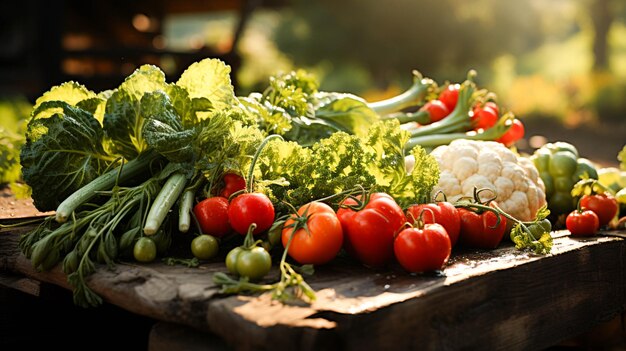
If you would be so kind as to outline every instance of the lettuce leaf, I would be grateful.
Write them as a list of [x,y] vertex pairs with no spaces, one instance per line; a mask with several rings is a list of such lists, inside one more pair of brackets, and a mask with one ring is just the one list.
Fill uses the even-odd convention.
[[191,99],[203,98],[211,102],[216,111],[221,111],[231,108],[235,100],[234,88],[231,83],[230,75],[231,69],[221,61],[217,59],[204,59],[204,60],[194,63],[187,68],[176,83],[176,85],[186,89]]
[[415,165],[411,173],[407,173],[405,163],[405,146],[411,137],[408,132],[400,128],[400,124],[396,119],[377,122],[370,128],[365,143],[369,147],[371,154],[370,172],[376,176],[377,189],[389,194],[403,207],[416,203],[422,203],[429,202],[432,190],[439,181],[439,166],[435,159],[431,156],[420,146],[416,146],[411,150],[411,154],[415,159]]
[[399,123],[390,120],[375,123],[369,130],[367,136],[363,138],[343,132],[337,132],[309,147],[304,147],[294,142],[284,141],[272,141],[264,149],[259,160],[261,176],[267,183],[272,195],[279,199],[283,199],[297,207],[311,201],[324,198],[346,191],[362,188],[389,193],[403,207],[416,203],[427,202],[433,187],[437,184],[439,177],[439,169],[436,160],[420,147],[414,148],[411,153],[416,159],[416,167],[413,172],[407,173],[404,162],[405,156],[404,146],[409,139],[408,133],[400,128]]

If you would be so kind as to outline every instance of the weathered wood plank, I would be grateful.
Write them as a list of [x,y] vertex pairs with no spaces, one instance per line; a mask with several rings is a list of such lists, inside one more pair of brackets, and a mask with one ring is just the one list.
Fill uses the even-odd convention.
[[[328,266],[321,267],[307,280],[318,293],[318,299],[312,304],[282,304],[271,300],[269,294],[258,296],[222,296],[212,281],[213,273],[226,270],[222,262],[204,264],[197,268],[173,267],[158,263],[147,264],[119,263],[113,271],[102,267],[88,279],[90,287],[109,302],[135,313],[213,333],[238,349],[292,349],[311,350],[331,347],[335,349],[435,349],[442,350],[468,348],[522,350],[546,347],[611,318],[625,309],[626,303],[624,263],[626,244],[622,238],[602,236],[585,239],[574,239],[557,232],[553,253],[547,256],[538,256],[516,250],[508,244],[494,251],[457,251],[442,275],[409,275],[396,266],[383,270],[367,269],[347,259],[338,259]],[[0,269],[69,288],[65,277],[58,267],[49,272],[35,272],[27,259],[16,250],[16,233],[0,233]],[[278,278],[275,270],[269,280]]]

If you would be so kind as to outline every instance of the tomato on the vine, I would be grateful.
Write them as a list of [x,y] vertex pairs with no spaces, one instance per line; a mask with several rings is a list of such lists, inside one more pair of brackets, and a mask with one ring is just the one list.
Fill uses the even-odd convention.
[[420,110],[428,112],[430,118],[430,122],[436,122],[442,119],[448,115],[450,111],[446,105],[440,100],[435,99],[425,103],[420,109]]
[[223,177],[224,186],[221,190],[219,195],[228,199],[232,194],[238,191],[244,190],[246,187],[246,183],[245,179],[241,176],[235,173],[226,173]]
[[406,270],[413,273],[440,270],[446,265],[451,253],[451,243],[448,234],[442,225],[436,223],[432,224],[425,224],[423,228],[412,227],[404,229],[399,233],[394,242],[394,252],[397,259],[401,266]]
[[[459,238],[459,244],[465,246],[470,247],[492,249],[496,248],[503,239],[506,228],[506,218],[499,214],[486,210],[482,213],[478,213],[468,209],[463,208],[459,208],[461,224],[461,232]],[[498,217],[500,220],[498,224]]]
[[615,197],[607,193],[602,194],[583,195],[580,200],[580,207],[594,212],[598,216],[599,222],[599,226],[607,225],[617,214],[619,210],[619,205]]
[[246,248],[242,247],[236,247],[227,254],[226,261],[227,269],[233,274],[240,276],[247,277],[251,280],[258,280],[268,274],[271,268],[271,257],[265,249],[261,247]]
[[209,259],[213,257],[217,254],[219,250],[219,246],[218,242],[216,238],[210,235],[203,234],[194,238],[191,243],[191,251],[194,256],[199,259]]
[[300,207],[296,214],[291,215],[284,225],[282,231],[282,244],[286,249],[289,242],[288,255],[301,264],[311,264],[318,265],[326,263],[332,260],[337,254],[341,248],[343,243],[343,233],[341,224],[334,210],[329,206],[321,202],[314,201]]
[[357,202],[351,198],[345,200],[337,213],[344,235],[344,245],[347,251],[365,265],[370,266],[381,266],[389,262],[394,257],[393,246],[394,238],[406,222],[406,218],[401,208],[390,195],[383,193],[373,193],[364,207],[357,211],[347,206],[356,206]]
[[[451,242],[451,245],[454,246],[458,240],[461,226],[460,218],[458,210],[450,202],[442,201],[442,202],[412,205],[407,210],[407,218],[411,221],[419,219],[421,214],[421,220],[425,223],[437,223],[443,226],[446,230]],[[429,209],[426,213],[422,213],[425,209]]]
[[512,146],[516,142],[524,137],[525,133],[525,128],[523,124],[519,119],[515,118],[512,123],[510,127],[501,137],[495,140],[507,146]]
[[255,223],[256,227],[252,234],[258,234],[270,228],[274,221],[275,212],[272,202],[265,194],[259,193],[244,193],[234,198],[228,207],[228,219],[233,229],[238,233],[242,235],[246,234],[251,224]]
[[473,114],[471,118],[472,123],[475,129],[487,129],[493,127],[497,123],[498,119],[498,111],[486,104],[483,106],[478,105],[473,108]]
[[447,107],[449,111],[453,111],[455,109],[458,99],[460,87],[460,84],[448,84],[445,89],[440,92],[438,99],[443,102],[443,104]]
[[199,224],[203,234],[208,234],[217,237],[222,237],[232,231],[228,216],[228,212],[229,204],[227,198],[223,197],[211,197],[201,201],[193,207],[193,212]]
[[581,211],[577,209],[568,214],[566,218],[566,227],[570,232],[572,236],[587,236],[596,234],[598,232],[600,225],[598,216],[593,211],[589,210],[583,210]]
[[500,115],[500,111],[498,105],[493,101],[488,101],[483,105],[486,107],[488,107],[492,109],[496,114],[496,116],[498,116]]

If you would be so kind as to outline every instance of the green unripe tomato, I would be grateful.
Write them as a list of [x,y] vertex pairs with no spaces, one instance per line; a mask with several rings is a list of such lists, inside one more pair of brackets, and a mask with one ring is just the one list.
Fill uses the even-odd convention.
[[226,261],[226,266],[230,273],[241,276],[247,277],[251,280],[258,280],[265,276],[271,270],[271,256],[263,247],[255,247],[251,249],[247,249],[243,247],[236,247],[227,254]]
[[576,156],[568,151],[558,151],[552,155],[549,165],[549,172],[553,177],[564,176],[571,177],[574,173],[578,165]]
[[157,247],[155,242],[151,238],[147,237],[142,237],[137,240],[134,246],[133,251],[133,255],[136,260],[140,262],[149,262],[153,261],[156,257],[157,253]]
[[251,280],[258,280],[268,274],[271,268],[271,257],[265,249],[261,247],[255,247],[250,250],[245,250],[239,254],[236,267],[240,276],[248,277]]
[[191,245],[191,249],[192,253],[196,258],[206,260],[216,256],[219,250],[219,244],[216,238],[210,235],[204,234],[198,236],[192,240]]
[[241,253],[244,249],[241,247],[236,247],[230,251],[227,255],[225,261],[227,268],[230,273],[235,275],[239,275],[238,271],[237,270],[237,264],[238,258]]

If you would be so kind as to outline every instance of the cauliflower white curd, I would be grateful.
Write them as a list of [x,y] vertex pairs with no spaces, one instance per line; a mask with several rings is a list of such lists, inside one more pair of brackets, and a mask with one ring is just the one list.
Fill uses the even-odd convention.
[[[449,202],[454,202],[463,197],[472,197],[475,187],[479,189],[489,188],[495,191],[497,204],[506,212],[522,221],[530,221],[534,219],[539,208],[546,204],[545,187],[532,161],[524,157],[517,155],[500,143],[491,141],[478,141],[459,139],[452,142],[448,145],[439,146],[430,153],[438,161],[440,168],[440,178],[438,184],[433,190],[433,195],[442,190]],[[493,195],[488,192],[484,197]]]

